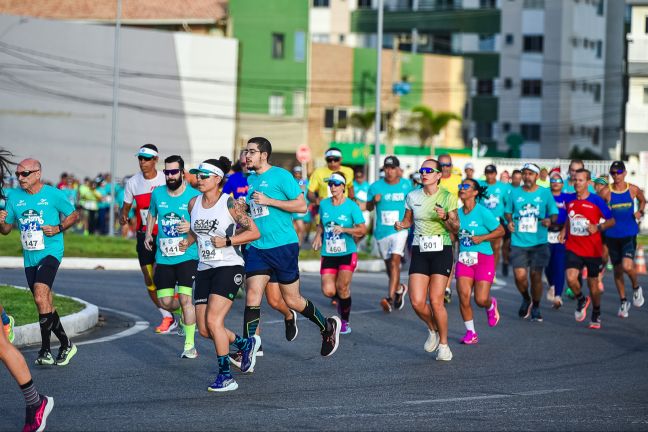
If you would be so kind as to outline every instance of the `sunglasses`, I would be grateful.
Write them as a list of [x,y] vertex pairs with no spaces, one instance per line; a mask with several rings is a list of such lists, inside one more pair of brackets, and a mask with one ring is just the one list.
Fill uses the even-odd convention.
[[561,179],[550,179],[550,183],[563,183],[563,180]]
[[624,173],[624,170],[620,169],[616,169],[618,170],[610,170],[609,174],[612,175],[620,175]]
[[215,175],[211,174],[199,174],[198,173],[197,178],[202,180],[206,180]]
[[27,177],[31,175],[32,173],[40,171],[41,170],[26,170],[24,171],[16,171],[16,173],[15,173],[17,178],[23,177]]
[[168,169],[170,170],[164,169],[163,172],[165,175],[166,176],[171,176],[176,175],[180,173],[180,169]]
[[141,161],[149,161],[154,159],[151,157],[138,156],[138,160]]
[[333,186],[340,186],[344,184],[345,183],[333,181],[329,181],[331,182],[328,182],[328,185],[332,187]]
[[327,163],[337,162],[341,161],[341,158],[335,157],[330,157],[325,159]]
[[436,173],[440,173],[440,171],[434,168],[425,167],[421,167],[418,172],[421,174],[427,174]]
[[442,168],[447,167],[452,167],[452,163],[440,163],[440,165]]
[[465,190],[469,190],[472,186],[472,185],[465,183],[463,184],[459,184],[458,186],[458,190],[460,191]]

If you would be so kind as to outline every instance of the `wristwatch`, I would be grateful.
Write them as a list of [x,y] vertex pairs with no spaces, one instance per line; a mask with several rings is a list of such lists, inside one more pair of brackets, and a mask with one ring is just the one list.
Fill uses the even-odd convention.
[[232,246],[232,242],[230,237],[228,236],[226,236],[226,246],[228,247]]
[[59,231],[61,234],[64,230],[63,225],[61,224],[58,225]]

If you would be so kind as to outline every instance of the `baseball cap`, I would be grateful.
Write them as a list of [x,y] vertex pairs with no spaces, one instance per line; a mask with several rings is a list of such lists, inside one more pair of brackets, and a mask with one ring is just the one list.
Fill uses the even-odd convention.
[[152,144],[147,144],[141,147],[136,155],[138,157],[142,157],[150,159],[158,156],[158,151],[156,146]]
[[486,166],[484,172],[487,173],[497,173],[497,169],[495,165],[491,164],[490,164]]
[[540,172],[540,168],[534,163],[525,163],[522,168],[522,171],[527,170],[529,170],[537,174],[541,173]]
[[474,164],[471,162],[469,162],[464,165],[464,170],[470,169],[474,169],[472,170],[476,169],[474,168]]
[[386,167],[388,166],[393,167],[398,167],[400,166],[400,162],[397,157],[393,156],[389,156],[385,158],[384,161],[383,165]]
[[611,164],[610,169],[611,170],[621,170],[625,171],[626,169],[625,165],[623,161],[615,161]]
[[603,175],[598,177],[593,180],[594,183],[599,184],[606,186],[608,185],[608,179],[606,178],[607,177]]

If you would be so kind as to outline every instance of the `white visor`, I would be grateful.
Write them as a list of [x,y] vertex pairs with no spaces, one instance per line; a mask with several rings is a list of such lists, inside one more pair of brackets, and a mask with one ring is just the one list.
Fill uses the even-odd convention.
[[341,152],[337,150],[328,150],[325,154],[325,156],[326,158],[331,157],[341,158],[342,156]]
[[338,182],[344,184],[346,184],[346,181],[344,177],[339,174],[335,173],[333,173],[327,180],[327,182],[332,181]]
[[525,163],[523,167],[522,166],[522,171],[525,170],[529,170],[538,174],[540,173],[540,169],[536,164],[532,163]]
[[154,150],[147,147],[141,147],[136,155],[137,156],[142,156],[150,158],[156,157],[158,156],[158,152]]
[[224,178],[224,174],[222,170],[218,167],[214,165],[207,163],[202,162],[199,166],[199,167],[195,169],[191,169],[190,172],[192,174],[200,174],[198,173],[207,174],[213,174]]

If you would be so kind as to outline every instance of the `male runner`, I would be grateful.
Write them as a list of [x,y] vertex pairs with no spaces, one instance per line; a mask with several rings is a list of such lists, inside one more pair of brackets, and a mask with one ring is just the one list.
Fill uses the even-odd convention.
[[343,173],[347,181],[346,188],[346,195],[353,199],[355,198],[353,184],[353,170],[349,167],[342,165],[342,154],[340,149],[333,147],[325,151],[325,159],[328,166],[318,168],[313,172],[309,180],[308,192],[307,197],[309,201],[319,205],[319,201],[330,196],[327,180],[330,175],[334,172],[339,171]]

